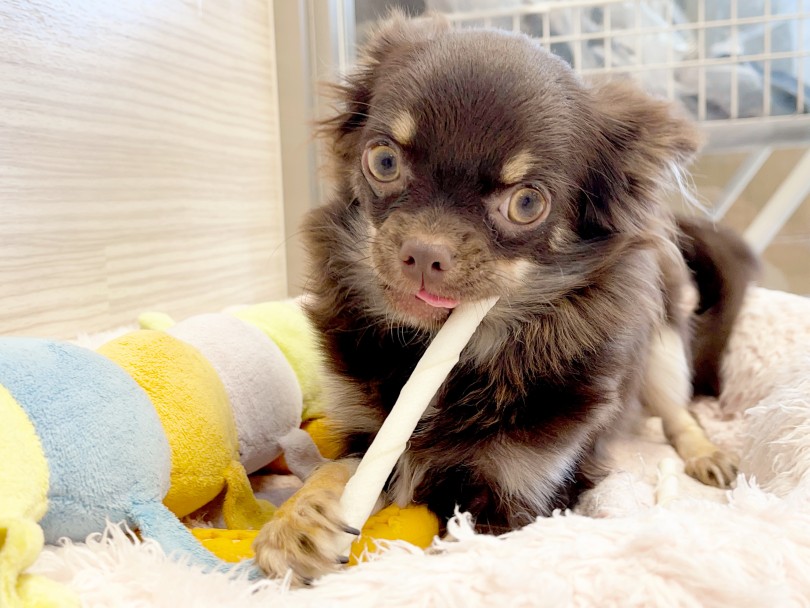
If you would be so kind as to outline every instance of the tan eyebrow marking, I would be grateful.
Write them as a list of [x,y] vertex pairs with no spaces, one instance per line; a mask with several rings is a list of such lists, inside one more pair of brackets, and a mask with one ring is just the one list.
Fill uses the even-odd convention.
[[412,141],[416,131],[416,124],[412,115],[407,111],[402,111],[391,121],[390,126],[392,135],[400,145],[407,145]]
[[519,182],[529,173],[533,163],[533,157],[528,151],[524,150],[516,154],[504,164],[501,173],[501,181],[505,184],[511,184]]

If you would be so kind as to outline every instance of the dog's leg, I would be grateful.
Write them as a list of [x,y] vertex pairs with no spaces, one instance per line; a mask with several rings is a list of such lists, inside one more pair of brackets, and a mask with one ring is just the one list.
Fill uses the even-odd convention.
[[277,510],[272,520],[261,529],[254,542],[257,565],[270,576],[281,577],[291,568],[297,582],[306,582],[335,568],[346,561],[345,557],[335,554],[336,539],[345,532],[359,533],[349,528],[341,520],[339,501],[345,486],[359,464],[358,459],[344,459],[323,464],[314,470],[300,489]]
[[661,417],[665,436],[684,461],[686,473],[706,484],[721,487],[728,487],[736,475],[735,461],[711,442],[698,422],[687,409],[690,397],[690,372],[682,337],[673,327],[665,326],[652,340],[649,363],[646,375],[643,395],[645,404],[651,413]]

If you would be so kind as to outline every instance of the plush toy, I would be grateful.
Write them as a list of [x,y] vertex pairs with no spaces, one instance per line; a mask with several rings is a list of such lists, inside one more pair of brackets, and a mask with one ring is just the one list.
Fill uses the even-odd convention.
[[[349,565],[355,565],[365,560],[379,548],[379,541],[392,540],[405,541],[423,549],[429,547],[439,532],[439,520],[426,506],[418,505],[401,508],[396,505],[390,505],[368,518],[359,538],[353,542],[349,554]],[[252,545],[258,531],[241,531],[200,528],[192,530],[193,534],[205,547],[224,561],[237,562],[255,557]]]
[[234,417],[238,438],[240,460],[247,472],[251,473],[267,465],[284,452],[291,471],[301,478],[305,478],[313,467],[323,461],[310,435],[300,428],[302,417],[302,393],[296,375],[279,347],[259,329],[231,315],[219,314],[204,314],[191,317],[175,324],[166,316],[153,313],[138,317],[143,328],[157,327],[197,349],[213,367],[224,386]]
[[353,542],[349,551],[349,565],[355,565],[363,561],[378,549],[381,541],[399,540],[408,542],[423,549],[429,547],[439,532],[439,518],[424,505],[414,505],[406,507],[400,507],[396,505],[389,505],[367,519],[359,537]]
[[302,391],[303,407],[302,417],[304,421],[319,418],[324,415],[322,371],[323,367],[320,349],[312,327],[302,309],[300,300],[287,300],[259,304],[242,308],[232,313],[236,317],[258,328],[277,344],[296,374]]
[[[230,313],[261,330],[278,345],[292,367],[301,386],[303,402],[302,427],[311,437],[322,455],[326,458],[331,458],[340,453],[341,448],[328,429],[328,422],[324,421],[323,384],[323,364],[321,352],[313,329],[302,308],[304,301],[302,297],[296,299],[263,303],[251,306],[242,307]],[[289,473],[296,468],[296,464],[288,465],[286,454],[282,454],[269,464],[269,470],[278,473]]]
[[342,445],[342,441],[338,434],[334,432],[327,417],[322,417],[305,421],[302,425],[302,429],[306,431],[311,436],[313,441],[323,456],[328,459],[334,459],[343,453],[344,446]]
[[214,368],[198,350],[180,340],[160,331],[139,330],[113,340],[99,348],[98,352],[121,366],[148,394],[156,410],[171,447],[171,473],[169,490],[164,499],[164,504],[179,517],[187,515],[207,504],[224,491],[222,510],[227,528],[257,529],[271,517],[274,507],[266,501],[256,499],[252,492],[244,467],[239,461],[238,442],[234,419],[225,389]]
[[[273,512],[271,504],[255,500],[239,457],[237,436],[229,398],[258,413],[262,401],[253,390],[271,395],[270,399],[297,399],[293,393],[267,393],[271,384],[256,383],[251,391],[241,373],[253,353],[264,352],[262,369],[285,369],[257,333],[215,315],[164,329],[175,333],[141,330],[112,341],[98,349],[104,358],[78,347],[37,340],[10,339],[0,344],[0,379],[32,420],[51,466],[53,501],[42,524],[46,534],[66,535],[79,540],[104,526],[99,520],[124,520],[157,540],[170,552],[181,548],[197,562],[222,567],[161,504],[160,499],[181,517],[208,503],[224,490],[223,512],[227,526],[242,530],[204,532],[206,545],[245,548],[255,535],[245,529],[260,527]],[[396,422],[397,406],[378,436],[387,437],[386,426],[398,431],[394,446],[370,451],[354,479],[363,487],[365,498],[348,501],[357,514],[367,508],[359,504],[376,498],[388,462],[394,463],[425,405],[441,383],[486,309],[471,315],[460,307],[438,336],[403,391],[403,398],[418,407],[406,413],[407,423]],[[328,439],[328,421],[320,420],[320,364],[311,330],[296,303],[285,302],[250,307],[235,313],[285,345],[280,348],[295,370],[305,402],[309,400],[310,434]],[[374,538],[400,538],[426,547],[439,527],[435,517],[419,506],[400,510],[391,506],[369,520],[364,535],[351,551],[355,561]],[[288,313],[297,316],[288,335],[278,331],[278,319]],[[420,385],[415,394],[405,390],[415,381]],[[468,331],[463,343],[459,334]]]
[[[303,421],[300,428],[307,433],[319,454],[325,459],[334,459],[343,453],[343,446],[339,435],[332,430],[328,418],[320,417]],[[284,453],[283,453],[265,467],[268,472],[278,474],[289,474],[293,472],[290,468],[296,468],[296,463],[289,467]]]
[[258,530],[232,530],[213,528],[195,528],[190,531],[206,548],[222,560],[232,563],[236,563],[253,558],[255,554],[252,548],[253,541],[258,534]]
[[65,588],[45,578],[23,573],[34,561],[44,545],[43,532],[36,522],[47,512],[48,467],[39,439],[33,426],[23,410],[6,389],[0,386],[0,458],[0,607],[21,608],[29,606],[78,607],[78,600]]
[[[26,414],[41,444],[49,472],[48,482],[43,482],[40,468],[30,471],[31,489],[47,484],[48,502],[41,524],[46,542],[53,543],[63,536],[81,542],[90,534],[104,530],[107,521],[124,521],[147,537],[157,540],[167,553],[180,552],[193,561],[207,567],[224,567],[223,563],[203,548],[180,522],[162,503],[168,489],[171,460],[169,445],[154,407],[145,393],[120,367],[97,353],[73,345],[29,338],[1,338],[0,343],[0,382]],[[13,455],[30,451],[30,435],[21,429],[7,445]],[[14,481],[8,489],[4,478],[0,483],[0,496],[14,496]],[[33,468],[36,458],[32,457],[26,460]],[[5,413],[1,418],[5,427],[7,418]],[[45,506],[37,499],[38,510]]]

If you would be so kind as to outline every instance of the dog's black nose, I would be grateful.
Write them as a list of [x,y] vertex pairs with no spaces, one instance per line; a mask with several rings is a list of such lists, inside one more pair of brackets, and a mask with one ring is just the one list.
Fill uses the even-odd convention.
[[447,246],[437,243],[427,243],[414,239],[404,241],[400,251],[400,258],[402,262],[402,271],[406,277],[420,284],[424,281],[425,286],[442,282],[444,278],[444,273],[452,268],[454,264],[453,255]]

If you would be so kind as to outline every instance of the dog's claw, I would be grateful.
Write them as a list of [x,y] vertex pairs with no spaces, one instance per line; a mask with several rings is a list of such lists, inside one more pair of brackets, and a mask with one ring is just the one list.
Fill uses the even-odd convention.
[[344,565],[349,563],[349,557],[347,556],[342,555],[337,558],[337,563]]
[[346,525],[343,527],[343,531],[351,535],[356,536],[360,536],[361,532],[361,531],[351,526]]
[[737,468],[735,460],[730,456],[720,451],[716,451],[709,456],[697,457],[689,459],[685,462],[685,470],[687,474],[707,485],[714,486],[720,488],[727,488],[731,486],[736,478]]

